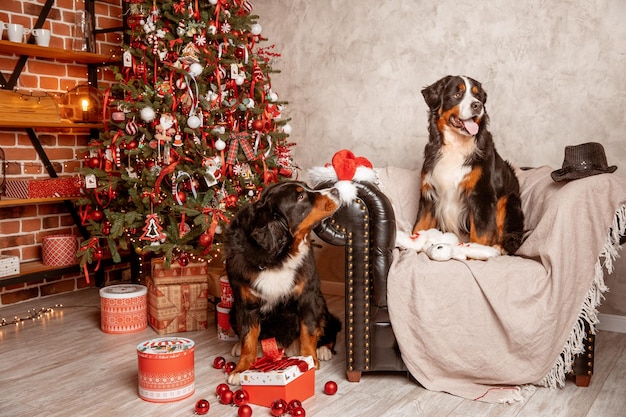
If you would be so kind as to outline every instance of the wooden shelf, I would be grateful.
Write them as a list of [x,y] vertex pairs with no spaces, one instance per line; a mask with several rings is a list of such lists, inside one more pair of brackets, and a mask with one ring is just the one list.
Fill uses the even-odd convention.
[[110,64],[121,61],[119,57],[93,53],[68,50],[58,48],[44,47],[26,43],[19,43],[0,40],[0,54],[9,54],[24,55],[32,57],[54,59],[62,61],[83,63],[84,64]]
[[40,122],[36,121],[15,120],[13,121],[0,121],[0,128],[9,128],[13,129],[24,128],[43,128],[66,129],[100,129],[104,126],[100,123],[81,123],[66,121],[55,122],[47,121]]
[[76,200],[80,197],[61,197],[43,198],[25,199],[5,198],[3,197],[0,201],[0,208],[5,207],[9,207],[29,205],[46,204],[52,204],[61,203],[67,200]]

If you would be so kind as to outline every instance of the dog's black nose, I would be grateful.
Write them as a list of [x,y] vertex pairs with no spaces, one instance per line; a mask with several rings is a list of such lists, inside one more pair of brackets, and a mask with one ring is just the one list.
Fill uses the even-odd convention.
[[483,103],[479,101],[474,101],[471,105],[472,110],[475,112],[480,112],[483,108]]

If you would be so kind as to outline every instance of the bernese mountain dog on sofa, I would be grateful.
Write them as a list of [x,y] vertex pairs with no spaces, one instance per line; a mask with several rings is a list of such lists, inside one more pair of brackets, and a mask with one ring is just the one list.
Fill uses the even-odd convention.
[[303,182],[291,181],[271,185],[262,192],[258,200],[243,207],[232,220],[226,231],[226,271],[233,291],[234,301],[231,311],[231,324],[241,340],[232,352],[240,355],[238,362],[228,377],[228,382],[235,385],[239,384],[239,374],[248,369],[257,357],[258,341],[268,338],[275,338],[279,346],[289,351],[297,351],[302,356],[312,356],[315,364],[319,369],[319,361],[332,359],[337,334],[341,329],[341,321],[330,313],[321,291],[310,236],[312,229],[322,220],[332,215],[341,205],[338,189],[310,190]]
[[485,106],[487,95],[480,83],[466,76],[447,76],[422,90],[422,94],[429,108],[429,140],[424,149],[424,162],[421,173],[421,196],[417,218],[413,230],[414,237],[422,230],[434,228],[460,236],[469,235],[469,241],[494,247],[504,254],[514,254],[523,241],[524,219],[521,204],[519,183],[513,169],[496,151],[492,137],[487,127],[489,120]]

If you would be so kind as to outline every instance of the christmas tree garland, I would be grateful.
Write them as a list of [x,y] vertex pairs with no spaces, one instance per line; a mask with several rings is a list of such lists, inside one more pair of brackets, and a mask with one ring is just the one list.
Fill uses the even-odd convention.
[[271,60],[279,55],[272,49],[258,46],[264,40],[251,3],[247,0],[196,0],[162,1],[130,0],[128,20],[130,43],[124,46],[122,67],[115,68],[116,82],[105,94],[104,128],[99,137],[90,141],[81,173],[84,177],[87,197],[79,201],[81,218],[93,237],[84,242],[78,254],[82,266],[102,258],[105,243],[115,262],[122,261],[118,250],[133,250],[141,254],[152,253],[165,256],[168,263],[175,259],[184,266],[192,258],[210,258],[219,248],[221,230],[239,207],[254,199],[267,184],[291,178],[296,168],[287,141],[291,126],[281,115],[284,104],[271,87]]

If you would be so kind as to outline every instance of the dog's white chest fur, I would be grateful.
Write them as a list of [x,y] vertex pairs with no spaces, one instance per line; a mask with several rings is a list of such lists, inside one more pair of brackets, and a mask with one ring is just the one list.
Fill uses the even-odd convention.
[[436,206],[435,212],[440,228],[443,232],[450,232],[460,235],[468,231],[464,227],[467,216],[467,211],[460,188],[460,183],[471,170],[471,166],[463,165],[468,156],[473,150],[473,139],[464,143],[455,142],[446,144],[442,147],[442,153],[440,158],[432,171],[424,178],[432,187],[438,198],[434,198]]
[[261,307],[262,311],[269,311],[278,303],[289,296],[293,292],[297,270],[302,264],[309,251],[311,250],[310,246],[303,240],[300,244],[296,255],[291,257],[278,268],[266,269],[262,271],[252,285],[252,293],[257,297],[265,301]]

